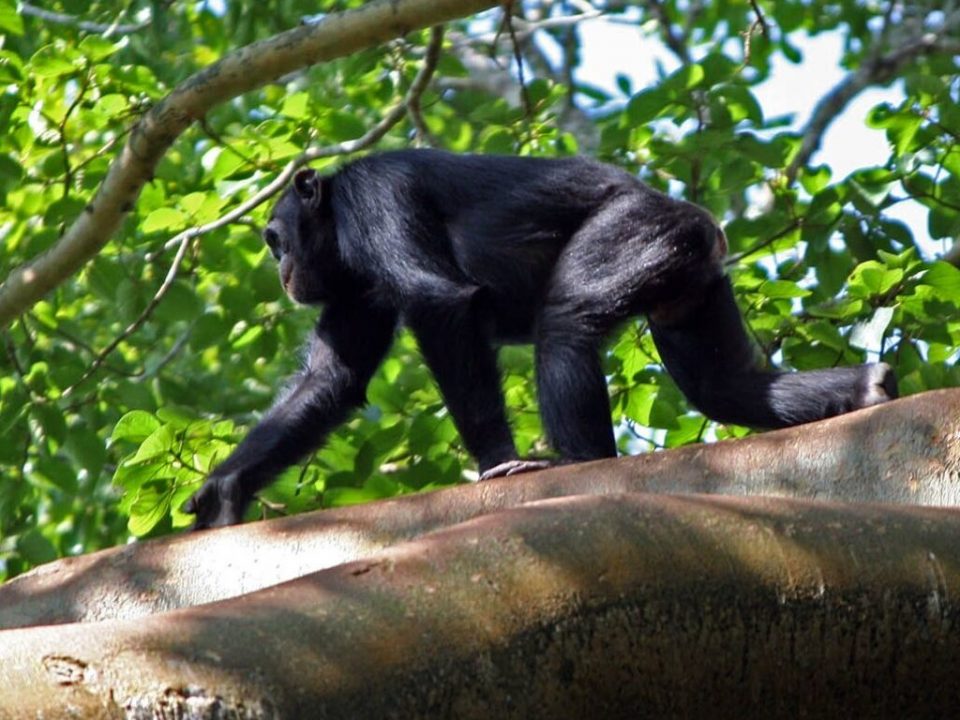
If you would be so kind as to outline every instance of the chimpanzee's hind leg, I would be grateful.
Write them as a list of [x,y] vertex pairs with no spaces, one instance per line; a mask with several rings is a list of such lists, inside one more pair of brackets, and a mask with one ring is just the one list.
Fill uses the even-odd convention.
[[600,347],[611,330],[629,316],[659,309],[666,315],[685,314],[689,306],[698,304],[705,289],[722,274],[723,238],[713,220],[703,210],[647,191],[637,196],[627,195],[611,201],[579,230],[561,255],[552,276],[535,331],[537,384],[541,413],[550,443],[565,460],[584,460],[616,455],[606,382],[600,362]]
[[635,313],[650,315],[653,336],[665,366],[692,404],[713,419],[758,427],[783,427],[824,418],[897,397],[896,382],[891,369],[884,363],[795,373],[764,371],[746,332],[728,279],[723,275],[722,258],[727,246],[722,232],[702,209],[661,196],[642,192],[613,200],[583,226],[560,256],[551,281],[536,329],[536,368],[541,412],[550,442],[564,458],[579,460],[615,455],[607,392],[599,358],[600,344],[613,327]]
[[708,288],[699,305],[691,308],[680,318],[664,324],[651,317],[653,337],[665,366],[690,402],[706,415],[715,420],[762,428],[780,428],[822,419],[883,402],[897,397],[896,377],[886,363],[800,372],[766,371],[759,366],[754,349],[744,329],[729,280],[720,277]]

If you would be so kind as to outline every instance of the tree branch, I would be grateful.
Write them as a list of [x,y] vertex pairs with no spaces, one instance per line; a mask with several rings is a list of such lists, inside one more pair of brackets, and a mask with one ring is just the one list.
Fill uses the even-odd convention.
[[854,98],[870,86],[884,82],[894,76],[906,65],[923,55],[939,52],[954,53],[959,49],[954,42],[941,42],[936,33],[926,33],[902,44],[887,54],[875,53],[855,72],[849,75],[831,89],[817,104],[802,133],[803,137],[801,148],[785,172],[788,185],[793,184],[801,168],[805,167],[811,158],[817,151],[828,128]]
[[68,398],[78,387],[94,374],[112,352],[125,340],[135,333],[146,321],[172,286],[191,241],[196,236],[182,232],[178,251],[164,280],[148,304],[136,319],[117,337],[96,356],[91,364],[79,379],[63,391],[61,398]]
[[106,244],[136,201],[145,183],[151,178],[156,165],[180,134],[213,107],[298,69],[363,49],[412,31],[482,10],[495,4],[492,0],[377,0],[354,10],[329,15],[317,24],[302,25],[267,40],[243,47],[183,82],[136,124],[122,152],[114,162],[92,201],[53,248],[13,271],[0,286],[0,328],[5,327],[17,316],[79,269]]
[[688,65],[692,62],[687,45],[688,36],[675,33],[673,26],[664,6],[659,0],[647,0],[643,3],[658,23],[662,40],[665,44],[684,65]]
[[[336,508],[195,534],[179,534],[55,561],[0,585],[0,628],[138,617],[235,596],[365,556],[404,541],[471,519],[546,498],[627,493],[696,493],[793,497],[835,502],[940,505],[960,504],[960,388],[919,394],[827,420],[740,439],[576,465],[386,500],[378,503]],[[150,593],[144,593],[144,574],[151,578]]]
[[[104,718],[561,718],[636,717],[640,708],[651,717],[741,717],[762,706],[766,717],[953,717],[960,697],[955,675],[960,656],[960,518],[954,509],[840,504],[772,498],[741,498],[635,493],[598,497],[577,496],[531,503],[477,518],[357,560],[234,599],[128,621],[36,627],[3,632],[0,641],[0,716],[20,718],[63,717]],[[250,548],[230,527],[203,534],[220,538],[223,570],[249,559]],[[147,565],[140,570],[140,595],[159,573]],[[241,541],[228,547],[228,533]]]
[[26,3],[21,3],[19,9],[21,14],[34,17],[52,23],[74,26],[81,30],[110,37],[120,34],[130,34],[148,28],[152,22],[152,18],[149,14],[146,19],[138,23],[132,24],[121,24],[117,21],[107,24],[96,23],[82,20],[72,15],[45,10]]
[[429,44],[424,59],[424,64],[407,94],[404,103],[411,121],[415,128],[419,139],[428,144],[432,144],[432,135],[422,115],[420,100],[434,72],[439,60],[443,39],[443,26],[435,26],[432,30]]

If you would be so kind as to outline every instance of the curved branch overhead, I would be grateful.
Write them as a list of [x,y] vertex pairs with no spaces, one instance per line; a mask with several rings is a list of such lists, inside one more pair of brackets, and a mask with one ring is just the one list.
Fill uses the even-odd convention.
[[788,182],[792,184],[800,171],[819,149],[824,136],[831,125],[857,96],[868,88],[888,81],[910,63],[925,55],[936,53],[956,55],[959,48],[955,42],[941,37],[944,33],[955,30],[958,20],[954,17],[950,23],[945,23],[940,33],[922,32],[915,37],[905,39],[890,51],[885,53],[880,52],[881,36],[873,56],[856,71],[849,74],[820,99],[803,129],[801,147],[784,172]]
[[301,68],[355,52],[410,32],[468,15],[496,4],[487,0],[378,0],[355,10],[329,15],[318,23],[299,26],[267,40],[245,46],[183,82],[139,121],[94,197],[53,248],[13,271],[0,287],[0,329],[5,326],[84,265],[109,240],[133,205],[165,152],[185,129],[215,106]]

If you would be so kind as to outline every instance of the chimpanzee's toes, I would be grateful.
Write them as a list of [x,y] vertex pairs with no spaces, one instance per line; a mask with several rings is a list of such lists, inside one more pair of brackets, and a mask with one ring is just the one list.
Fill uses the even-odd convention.
[[501,463],[487,470],[481,474],[479,480],[483,481],[499,477],[504,477],[534,471],[546,469],[551,466],[551,462],[544,460],[526,460],[516,459]]

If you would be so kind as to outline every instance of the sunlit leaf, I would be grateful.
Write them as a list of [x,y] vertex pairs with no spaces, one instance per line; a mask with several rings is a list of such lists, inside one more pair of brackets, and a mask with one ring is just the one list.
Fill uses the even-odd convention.
[[149,233],[181,229],[186,223],[186,219],[182,212],[174,208],[160,208],[150,213],[150,214],[143,223],[143,231]]

